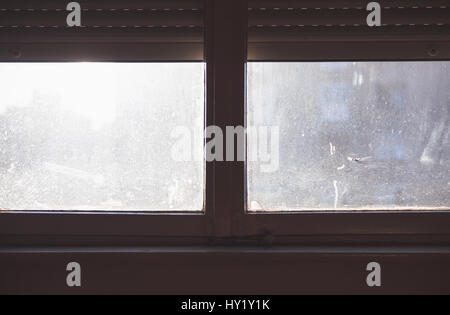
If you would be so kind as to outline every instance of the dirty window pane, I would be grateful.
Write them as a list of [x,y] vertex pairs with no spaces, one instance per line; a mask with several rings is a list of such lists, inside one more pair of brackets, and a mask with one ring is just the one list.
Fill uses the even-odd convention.
[[[155,211],[202,210],[204,173],[202,133],[204,128],[204,63],[175,64],[148,63],[0,63],[0,210],[64,210]],[[190,133],[200,135],[196,138],[190,136],[192,159],[182,162],[174,160],[171,151],[176,140],[171,137],[171,131],[183,125]]]
[[[279,126],[279,151],[270,152],[273,160],[277,161],[276,168],[262,168],[267,162],[256,160],[248,162],[248,202],[250,211],[272,210],[277,211],[302,210],[380,210],[449,209],[450,203],[450,62],[346,62],[324,63],[250,63],[248,70],[248,127]],[[249,131],[249,151],[255,150],[260,143],[252,140],[253,132]]]

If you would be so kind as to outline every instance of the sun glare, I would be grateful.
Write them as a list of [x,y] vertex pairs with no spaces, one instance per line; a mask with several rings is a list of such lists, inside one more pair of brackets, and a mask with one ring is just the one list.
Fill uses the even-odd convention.
[[89,119],[92,128],[97,130],[109,123],[113,123],[116,118],[116,99],[115,94],[117,90],[116,79],[120,72],[114,70],[113,64],[99,63],[70,63],[60,64],[54,63],[50,64],[31,64],[25,69],[22,65],[8,64],[3,66],[0,82],[8,80],[8,85],[14,88],[3,91],[2,98],[7,101],[2,103],[1,112],[7,108],[19,106],[24,107],[40,103],[35,100],[40,99],[46,102],[52,102],[62,110],[71,112]]

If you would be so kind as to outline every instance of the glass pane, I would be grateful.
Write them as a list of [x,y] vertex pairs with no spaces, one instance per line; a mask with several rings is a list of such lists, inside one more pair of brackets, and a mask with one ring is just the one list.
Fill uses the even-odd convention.
[[[203,207],[204,174],[203,151],[204,109],[204,63],[181,63],[0,63],[0,210],[9,210],[178,211],[185,210],[200,211]],[[192,160],[181,162],[174,160],[171,152],[176,141],[170,133],[181,126],[200,136],[192,139]]]
[[261,127],[279,128],[279,142],[276,147],[270,146],[272,160],[277,162],[276,167],[267,168],[264,159],[251,159],[248,165],[248,205],[250,211],[329,210],[382,210],[449,209],[450,203],[450,62],[324,62],[320,63],[250,63],[248,67],[248,98],[249,152],[260,152],[267,139],[261,142]]

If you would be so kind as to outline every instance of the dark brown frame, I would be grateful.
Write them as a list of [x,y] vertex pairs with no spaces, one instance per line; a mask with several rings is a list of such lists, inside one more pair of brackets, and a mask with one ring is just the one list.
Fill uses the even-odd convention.
[[[0,213],[0,294],[110,294],[313,294],[450,293],[450,212],[320,212],[249,214],[245,208],[245,163],[207,163],[205,214],[177,213]],[[262,44],[251,43],[247,50],[247,5],[245,0],[206,0],[206,43],[204,52],[195,45],[192,61],[206,60],[206,121],[209,126],[245,125],[245,72],[247,60],[280,60],[280,52]],[[327,43],[295,43],[283,44],[281,56],[286,61],[349,60],[450,60],[449,42],[380,42],[364,46],[347,43],[334,43],[332,56]],[[158,57],[150,46],[133,44],[117,49],[109,44],[91,44],[80,49],[96,61],[156,61]],[[82,59],[73,46],[60,46],[50,55],[45,46],[30,44],[25,47],[29,61],[61,61]],[[83,269],[83,288],[69,288],[65,285],[66,265],[73,260],[79,262]],[[383,288],[368,288],[365,282],[367,262],[380,262],[383,267]],[[16,45],[0,46],[0,61],[20,60]],[[439,49],[439,56],[429,57],[430,49]],[[180,61],[175,48],[172,61]],[[298,59],[299,52],[305,53]]]
[[[215,162],[207,164],[205,213],[125,213],[2,213],[0,217],[0,245],[64,246],[73,244],[85,246],[146,245],[252,245],[379,244],[383,243],[417,245],[424,244],[447,245],[450,241],[450,213],[445,211],[435,212],[340,212],[266,213],[251,214],[246,212],[245,163],[239,162],[225,163]],[[206,70],[206,123],[220,127],[245,125],[246,88],[246,61],[270,60],[301,61],[334,60],[450,60],[450,44],[446,42],[386,42],[361,44],[345,43],[333,43],[333,54],[329,53],[329,44],[323,42],[281,44],[284,55],[258,43],[247,45],[247,1],[237,0],[206,0],[205,52]],[[153,60],[148,44],[126,46],[132,48],[115,50],[114,55],[101,55],[112,48],[111,44],[90,44],[99,55],[93,54],[93,60],[138,61]],[[48,55],[48,45],[26,44],[27,56],[34,56],[26,61],[49,60],[67,61],[79,59],[71,46],[58,46],[55,55]],[[13,54],[8,57],[1,56],[3,61],[20,60],[20,56]],[[430,56],[430,50],[439,50],[438,56]],[[190,61],[201,60],[201,56],[197,54]],[[299,58],[299,51],[304,51],[304,56]],[[295,57],[290,57],[292,50],[296,52]],[[175,53],[172,61],[179,61]],[[13,44],[8,50],[15,49]]]
[[[0,218],[0,246],[69,246],[74,244],[83,246],[152,245],[192,245],[213,243],[216,237],[231,237],[230,201],[234,192],[230,184],[234,181],[230,173],[234,165],[218,163],[207,163],[205,213],[191,213],[187,212],[167,213],[161,212],[155,213],[63,212],[2,212]],[[241,71],[229,67],[230,63],[237,65],[243,62],[246,56],[245,51],[240,52],[233,43],[235,39],[234,35],[242,36],[241,46],[246,47],[246,32],[240,33],[240,27],[236,29],[233,25],[242,25],[246,16],[246,4],[242,1],[223,1],[207,0],[206,5],[206,24],[205,39],[209,42],[202,51],[203,44],[193,43],[176,43],[168,56],[164,54],[164,61],[201,61],[206,60],[206,121],[208,125],[228,126],[232,125],[236,112],[230,111],[226,104],[232,104],[232,93],[243,94],[245,81]],[[124,45],[109,43],[93,43],[76,45],[72,44],[11,44],[5,43],[0,53],[0,61],[20,61],[96,61],[137,62],[148,61],[157,62],[162,56],[153,44],[138,44],[128,43]],[[241,16],[231,19],[237,4],[242,5]],[[186,54],[178,53],[184,49],[190,51],[192,57],[186,60]],[[231,86],[229,83],[230,76],[236,79]],[[232,36],[228,30],[235,28]],[[239,108],[240,104],[235,104],[234,108]],[[230,15],[224,15],[227,10]]]

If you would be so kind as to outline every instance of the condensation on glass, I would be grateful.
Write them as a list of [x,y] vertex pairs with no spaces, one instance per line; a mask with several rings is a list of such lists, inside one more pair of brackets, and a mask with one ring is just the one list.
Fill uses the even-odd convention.
[[[0,211],[21,210],[138,211],[199,211],[203,210],[204,182],[203,144],[204,116],[204,63],[174,64],[146,63],[0,63]],[[183,161],[174,158],[173,149],[178,140],[180,128],[190,135],[182,135],[191,141],[191,158]]]
[[257,141],[251,141],[253,132],[262,126],[279,126],[279,151],[270,154],[279,154],[279,167],[271,172],[262,171],[262,162],[257,160],[248,163],[248,207],[250,211],[355,210],[437,210],[450,209],[450,62],[323,62],[319,63],[250,63],[248,67],[248,99],[249,151],[256,149]]

